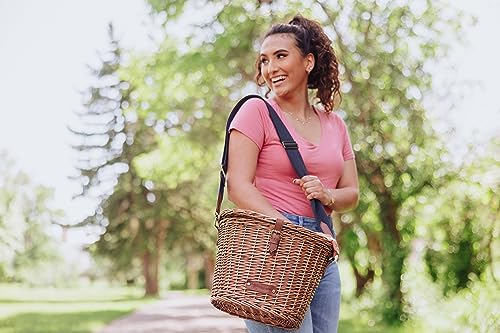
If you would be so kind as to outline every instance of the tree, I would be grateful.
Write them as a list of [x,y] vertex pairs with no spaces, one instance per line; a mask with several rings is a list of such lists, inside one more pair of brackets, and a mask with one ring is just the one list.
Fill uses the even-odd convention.
[[165,237],[168,221],[164,220],[153,205],[155,195],[148,187],[147,180],[140,177],[133,165],[134,158],[153,149],[156,144],[155,130],[138,110],[138,103],[134,96],[134,87],[121,77],[120,71],[122,64],[122,50],[113,35],[113,28],[110,24],[109,29],[110,41],[110,49],[102,60],[102,65],[92,72],[96,79],[95,85],[89,88],[83,112],[79,114],[81,121],[81,127],[70,129],[81,142],[73,147],[79,152],[80,158],[77,164],[78,174],[76,178],[81,181],[82,191],[79,195],[97,198],[99,202],[94,214],[88,217],[78,225],[93,225],[101,228],[101,238],[89,247],[97,255],[110,257],[113,263],[112,272],[124,274],[124,278],[141,266],[144,278],[146,295],[158,295],[159,258]]
[[[103,64],[103,70],[97,77],[115,76],[110,92],[119,90],[114,99],[100,93],[101,88],[95,88],[87,105],[90,114],[109,117],[102,133],[104,143],[94,148],[105,151],[104,157],[82,166],[82,180],[95,189],[106,174],[106,166],[123,169],[110,179],[114,192],[108,191],[92,220],[107,230],[95,247],[97,252],[116,256],[116,263],[123,268],[139,253],[143,253],[142,262],[154,261],[157,268],[164,238],[167,247],[187,250],[185,240],[201,242],[190,253],[210,253],[214,232],[207,220],[211,191],[216,179],[206,180],[205,176],[213,173],[215,179],[224,125],[228,112],[238,98],[257,89],[253,81],[255,57],[263,30],[275,22],[282,22],[299,12],[320,21],[332,38],[341,64],[344,98],[338,112],[345,118],[350,130],[363,191],[359,208],[355,212],[340,216],[337,225],[342,246],[354,270],[359,295],[374,278],[382,278],[385,292],[383,310],[386,321],[398,322],[406,318],[401,279],[415,229],[416,201],[422,195],[433,191],[449,180],[443,159],[446,151],[427,118],[422,98],[432,89],[432,77],[426,65],[445,55],[445,47],[440,38],[446,29],[456,31],[459,20],[453,11],[445,22],[441,18],[446,10],[443,3],[437,2],[416,5],[412,2],[340,1],[330,5],[325,1],[212,1],[208,2],[151,0],[152,15],[158,14],[165,18],[164,28],[167,32],[178,23],[191,17],[193,12],[203,9],[203,20],[192,25],[177,37],[167,34],[157,50],[150,55],[136,57],[127,68],[119,70],[118,61]],[[115,144],[114,156],[111,144],[129,139],[128,145]],[[118,127],[124,136],[113,130],[121,116]],[[92,134],[80,131],[83,136],[97,138]],[[127,122],[127,113],[134,121]],[[119,51],[113,57],[119,60]]]
[[0,159],[0,240],[0,278],[5,279],[12,274],[11,264],[16,250],[20,245],[18,240],[21,232],[14,221],[13,215],[15,215],[13,211],[14,205],[17,199],[17,190],[26,183],[26,176],[21,174],[14,175],[12,169],[14,164],[8,157],[7,152],[1,152]]
[[[380,270],[386,294],[383,306],[384,317],[387,321],[396,322],[405,319],[404,296],[401,290],[401,278],[415,228],[415,220],[407,203],[427,189],[439,187],[446,179],[440,170],[445,150],[427,118],[422,102],[423,96],[431,90],[432,78],[427,68],[428,63],[444,55],[445,48],[440,37],[446,29],[455,29],[458,21],[456,13],[452,12],[446,22],[441,18],[446,6],[440,2],[427,3],[417,6],[412,2],[341,1],[330,4],[325,1],[273,1],[268,4],[257,1],[210,2],[160,1],[151,0],[152,11],[166,16],[166,25],[184,18],[198,6],[205,6],[205,21],[193,26],[184,40],[189,49],[180,61],[174,72],[184,79],[178,89],[185,91],[184,96],[196,96],[193,100],[205,107],[197,124],[199,131],[191,131],[193,139],[219,137],[227,112],[236,98],[257,88],[252,83],[255,46],[263,27],[269,27],[272,22],[282,21],[299,12],[319,20],[333,39],[342,68],[344,100],[338,112],[347,120],[356,153],[361,184],[363,189],[360,207],[356,212],[342,216],[339,235],[354,270],[359,294]],[[189,78],[193,78],[200,89],[191,91]],[[181,115],[188,118],[195,109],[187,107]],[[160,87],[165,80],[155,80],[153,86]],[[158,60],[167,54],[160,50],[157,55]],[[157,62],[157,70],[161,67],[162,62]],[[161,99],[162,93],[154,95]]]
[[[168,250],[181,253],[190,261],[204,262],[205,285],[209,287],[214,263],[213,259],[215,244],[215,229],[212,225],[220,151],[220,142],[223,134],[227,112],[234,102],[229,95],[233,89],[245,89],[252,75],[252,69],[247,68],[244,79],[240,71],[234,69],[253,62],[254,56],[248,50],[253,47],[251,41],[257,37],[259,25],[249,22],[245,23],[245,33],[233,25],[231,16],[222,12],[220,16],[228,35],[216,41],[212,52],[207,52],[205,41],[189,40],[189,48],[183,49],[178,48],[186,41],[178,40],[168,34],[156,53],[146,57],[137,59],[126,71],[126,78],[135,86],[138,98],[145,107],[139,113],[153,117],[164,124],[165,131],[159,134],[160,145],[157,150],[136,159],[136,166],[142,176],[150,180],[156,189],[166,191],[162,198],[163,216],[167,216],[171,227],[166,239]],[[226,62],[228,48],[238,53],[241,57],[233,57],[228,66],[214,66]],[[205,31],[215,35],[217,29],[207,23]],[[249,36],[242,39],[244,46],[241,50],[235,43],[242,36]],[[191,270],[189,281],[195,281],[195,270]],[[242,8],[238,8],[241,15],[247,12]],[[231,97],[236,98],[242,94],[238,93]]]
[[[469,151],[470,158],[457,168],[458,176],[451,182],[441,188],[427,204],[427,209],[422,209],[422,221],[428,221],[429,245],[425,254],[425,262],[433,280],[442,285],[445,294],[455,293],[469,286],[471,282],[479,279],[486,280],[485,274],[489,270],[492,282],[496,281],[495,272],[493,247],[500,223],[499,215],[500,207],[499,192],[500,176],[498,172],[500,165],[500,161],[494,157],[499,154],[500,142],[497,137],[491,144],[485,155],[481,156],[473,151]],[[425,214],[430,210],[434,214]]]
[[[350,126],[361,184],[363,189],[360,208],[342,223],[341,237],[346,233],[351,241],[347,246],[358,284],[358,290],[373,277],[377,266],[381,268],[381,276],[386,292],[383,308],[384,318],[391,323],[405,319],[404,296],[401,290],[401,278],[415,228],[415,220],[412,214],[403,215],[403,207],[408,199],[418,196],[427,187],[439,187],[445,178],[439,176],[439,169],[443,167],[442,157],[447,153],[426,117],[426,111],[422,105],[422,96],[430,91],[432,79],[425,66],[442,52],[442,47],[439,14],[443,9],[440,4],[428,4],[417,11],[411,8],[411,4],[389,3],[384,5],[374,2],[359,1],[330,8],[318,1],[328,20],[324,23],[332,29],[343,68],[345,97],[340,112],[344,113]],[[365,260],[364,267],[357,262],[357,251],[365,252],[361,244],[367,245],[372,260]],[[351,18],[348,25],[343,24],[345,15]],[[361,234],[366,241],[360,242]]]
[[0,280],[36,283],[44,283],[53,282],[53,277],[48,280],[41,280],[41,268],[45,265],[58,263],[61,259],[56,250],[56,245],[53,238],[49,235],[50,228],[55,220],[62,217],[62,211],[48,207],[54,191],[42,185],[35,185],[23,171],[14,171],[15,165],[9,158],[6,153],[1,153],[0,158]]
[[[211,287],[211,274],[214,264],[212,260],[215,247],[215,230],[211,224],[213,211],[214,196],[215,190],[215,185],[210,176],[217,172],[211,167],[207,167],[213,159],[213,148],[196,145],[186,139],[186,134],[180,134],[175,136],[163,135],[157,150],[148,154],[144,154],[136,159],[136,166],[142,176],[149,180],[155,187],[155,191],[160,191],[164,194],[161,201],[157,204],[161,210],[161,215],[169,221],[169,230],[166,240],[166,249],[170,255],[179,251],[188,263],[199,262],[204,263],[203,269],[205,276],[204,287]],[[198,272],[202,267],[185,264],[188,281],[192,281],[188,288],[198,288]]]

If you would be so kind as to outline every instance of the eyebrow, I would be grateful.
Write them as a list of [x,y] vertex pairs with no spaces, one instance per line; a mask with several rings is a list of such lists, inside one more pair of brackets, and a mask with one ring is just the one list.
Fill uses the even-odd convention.
[[[281,52],[290,52],[286,49],[279,49],[275,51],[274,50],[273,55],[275,55]],[[261,53],[260,56],[265,56],[265,54],[263,53]]]

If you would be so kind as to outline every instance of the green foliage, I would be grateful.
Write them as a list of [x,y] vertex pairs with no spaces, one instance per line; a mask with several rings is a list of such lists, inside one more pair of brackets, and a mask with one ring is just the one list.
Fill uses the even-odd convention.
[[[441,41],[444,33],[457,34],[461,16],[439,1],[415,4],[411,1],[396,2],[348,1],[329,3],[322,1],[272,1],[270,5],[259,1],[151,1],[151,14],[164,20],[165,38],[151,55],[136,55],[126,67],[119,66],[113,69],[123,81],[128,83],[127,106],[115,112],[133,115],[134,125],[125,121],[124,130],[134,128],[127,136],[133,143],[120,152],[128,169],[118,179],[113,194],[108,197],[94,217],[107,229],[101,240],[94,245],[96,253],[113,256],[123,270],[146,251],[160,250],[159,242],[166,246],[163,250],[188,258],[190,262],[201,261],[214,253],[215,233],[210,217],[215,200],[219,156],[226,118],[235,101],[247,93],[259,91],[253,82],[255,60],[260,37],[272,23],[285,21],[298,12],[317,19],[331,36],[341,65],[343,101],[337,111],[348,123],[356,158],[362,191],[360,205],[356,211],[340,216],[336,224],[344,253],[352,266],[356,282],[356,294],[361,295],[370,284],[380,279],[382,315],[387,322],[397,323],[407,319],[409,310],[402,287],[402,279],[415,236],[421,235],[419,211],[427,198],[434,198],[442,186],[453,182],[455,174],[446,161],[447,153],[441,140],[434,131],[422,100],[432,89],[432,78],[427,65],[446,55],[447,46]],[[458,262],[453,269],[461,277],[473,272],[480,275],[484,270],[484,261],[475,261],[475,228],[471,226],[468,238],[450,238],[445,242],[457,244],[462,252],[455,258],[464,266],[460,272]],[[443,208],[443,228],[437,221],[431,228],[451,229],[451,216]],[[437,280],[449,272],[433,264]],[[193,14],[201,10],[207,14],[194,23]],[[428,252],[437,262],[444,262],[440,254]],[[170,32],[182,25],[184,31],[174,34]]]
[[49,233],[53,222],[62,216],[62,212],[48,207],[48,205],[53,196],[53,190],[43,186],[33,184],[27,175],[21,171],[14,171],[15,165],[4,152],[0,157],[0,281],[19,281],[37,284],[49,283],[54,281],[53,274],[45,279],[40,275],[44,271],[48,271],[47,266],[60,264],[61,258],[58,254],[56,243]]
[[[255,88],[252,82],[257,42],[262,34],[273,22],[285,20],[298,12],[317,18],[333,38],[342,69],[344,100],[339,112],[345,117],[350,129],[363,191],[361,204],[356,212],[342,216],[339,224],[340,236],[345,253],[350,260],[357,280],[358,294],[377,276],[382,278],[386,292],[384,306],[387,322],[405,320],[401,277],[416,227],[414,200],[427,189],[437,188],[448,180],[443,175],[445,150],[427,118],[422,99],[431,89],[432,81],[426,65],[445,54],[446,48],[440,37],[445,31],[456,27],[457,13],[451,12],[446,23],[441,18],[441,13],[447,10],[442,2],[425,3],[415,7],[411,2],[386,3],[358,1],[340,2],[330,5],[323,1],[287,2],[274,1],[268,6],[259,2],[235,1],[230,4],[214,1],[207,7],[208,19],[185,32],[187,48],[182,54],[173,50],[168,37],[163,48],[148,61],[147,77],[153,78],[145,89],[155,93],[144,94],[148,105],[160,105],[161,109],[149,108],[157,115],[163,115],[170,105],[179,122],[190,126],[189,137],[195,142],[206,144],[220,140],[225,117],[234,100]],[[167,25],[188,16],[196,6],[196,2],[169,1],[165,2],[151,1],[153,13],[167,17]],[[200,106],[204,108],[195,122],[189,122],[190,116]],[[189,107],[190,98],[195,105]]]
[[162,217],[158,208],[152,204],[162,193],[154,193],[148,189],[147,180],[139,177],[133,166],[134,157],[154,149],[156,145],[155,129],[149,124],[136,98],[133,85],[121,77],[120,70],[122,63],[122,51],[117,40],[113,37],[113,29],[110,25],[110,48],[99,69],[94,70],[96,84],[88,89],[88,100],[83,111],[80,115],[82,119],[82,129],[72,130],[81,140],[81,144],[75,146],[82,158],[77,166],[83,190],[81,195],[99,197],[99,205],[94,214],[86,218],[80,225],[91,224],[102,229],[102,237],[88,248],[97,255],[113,258],[110,272],[117,276],[130,275],[126,279],[135,278],[134,273],[142,266],[147,294],[156,294],[158,282],[158,258],[165,232],[166,222]]
[[134,161],[142,177],[149,179],[155,183],[159,183],[167,189],[175,190],[183,184],[199,177],[209,163],[214,162],[207,160],[213,156],[206,147],[199,145],[194,145],[182,137],[178,136],[169,136],[162,136],[157,149],[149,154],[141,154]]
[[[443,160],[446,153],[444,146],[432,129],[422,102],[423,96],[430,92],[432,81],[426,65],[445,53],[446,47],[439,36],[450,26],[441,21],[439,14],[447,9],[439,2],[427,3],[415,9],[410,2],[388,3],[352,1],[331,6],[318,2],[326,18],[324,25],[332,34],[341,63],[344,80],[343,87],[344,97],[339,112],[344,115],[349,127],[356,158],[362,191],[361,203],[357,211],[342,219],[340,234],[356,276],[359,294],[376,275],[381,277],[386,295],[382,306],[385,320],[389,322],[398,322],[407,319],[404,308],[404,295],[401,290],[401,277],[404,272],[404,263],[410,251],[410,243],[415,234],[415,222],[414,214],[407,204],[428,188],[437,188],[447,180],[441,174],[445,164]],[[366,245],[370,252],[368,260],[358,260],[366,255]],[[452,21],[457,17],[451,12]],[[347,239],[343,238],[344,233],[348,235]]]
[[[404,287],[408,292],[407,298],[411,305],[412,319],[423,326],[420,331],[431,332],[472,332],[489,333],[498,332],[500,328],[500,312],[498,306],[498,283],[488,276],[470,281],[468,287],[457,292],[443,296],[441,285],[433,283],[426,272],[425,262],[419,260],[414,260],[405,274]],[[416,250],[412,258],[418,257],[422,250]]]
[[[117,179],[120,174],[127,172],[130,154],[127,149],[134,143],[134,137],[139,130],[134,124],[138,121],[133,109],[132,87],[129,82],[122,80],[118,73],[122,59],[122,51],[118,43],[114,38],[112,24],[109,28],[110,40],[110,48],[102,57],[102,63],[99,68],[90,70],[95,77],[95,82],[84,95],[85,101],[82,111],[78,115],[81,120],[80,124],[70,129],[79,143],[72,147],[80,154],[76,166],[79,175],[75,178],[80,181],[82,188],[80,195],[85,195],[103,200],[111,194]],[[146,142],[141,142],[141,146],[150,142],[144,138]],[[127,109],[132,109],[126,114]]]
[[[155,151],[137,156],[134,165],[140,176],[148,180],[155,190],[163,193],[154,204],[168,222],[169,227],[166,237],[166,248],[172,252],[177,251],[195,261],[205,262],[207,257],[212,257],[215,249],[215,230],[212,223],[220,152],[220,142],[224,133],[225,121],[235,99],[241,95],[252,75],[252,64],[255,59],[252,41],[261,33],[255,17],[247,21],[249,13],[241,3],[232,7],[232,12],[222,8],[218,2],[212,2],[207,11],[214,10],[214,16],[219,20],[192,28],[207,38],[202,40],[195,38],[198,34],[194,32],[184,40],[178,41],[168,35],[157,52],[148,57],[135,59],[122,75],[136,87],[136,98],[141,101],[138,113],[156,127],[160,123],[163,130],[158,131],[159,145]],[[241,25],[235,27],[232,13],[242,17]],[[200,269],[210,271],[210,267]],[[179,47],[185,43],[187,48]],[[217,66],[223,63],[228,65]]]
[[476,281],[470,284],[470,288],[461,290],[460,292],[446,300],[444,307],[440,312],[447,314],[443,321],[445,324],[440,327],[436,327],[436,331],[442,331],[444,325],[451,332],[455,332],[459,331],[466,332],[491,333],[500,331],[500,311],[498,307],[498,283]]
[[498,185],[500,181],[498,176],[493,170],[499,170],[500,162],[497,158],[500,146],[500,141],[493,142],[485,156],[478,156],[472,152],[468,155],[472,158],[461,167],[458,177],[440,190],[437,195],[424,209],[423,219],[427,219],[430,226],[429,233],[429,247],[425,257],[429,272],[433,280],[441,284],[445,293],[454,292],[468,287],[471,282],[483,276],[489,264],[492,273],[494,258],[493,250],[495,237],[498,238],[498,229],[500,225],[500,195]]
[[[157,0],[148,1],[150,5],[152,10],[158,12],[162,12],[166,14],[166,19],[170,19],[178,17],[183,11],[185,6],[186,6],[187,2],[183,1]],[[206,3],[203,5],[207,5]]]

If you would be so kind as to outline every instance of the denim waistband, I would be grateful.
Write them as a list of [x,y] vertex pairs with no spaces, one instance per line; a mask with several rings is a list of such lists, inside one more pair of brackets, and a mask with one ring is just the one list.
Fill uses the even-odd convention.
[[[290,220],[293,223],[297,225],[302,226],[313,231],[322,232],[322,230],[319,224],[316,220],[315,218],[298,215],[284,212],[280,212],[283,216]],[[332,226],[332,222],[330,217],[328,223]],[[334,230],[332,230],[334,234],[335,236],[335,234]]]

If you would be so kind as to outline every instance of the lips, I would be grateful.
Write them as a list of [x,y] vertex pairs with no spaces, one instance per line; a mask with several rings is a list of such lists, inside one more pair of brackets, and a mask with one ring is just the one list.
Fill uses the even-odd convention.
[[271,81],[273,84],[274,85],[280,84],[282,82],[287,78],[285,75],[279,75],[281,76],[276,76],[272,78],[271,77]]

